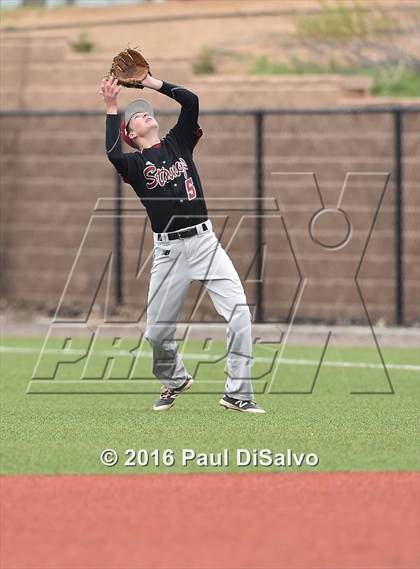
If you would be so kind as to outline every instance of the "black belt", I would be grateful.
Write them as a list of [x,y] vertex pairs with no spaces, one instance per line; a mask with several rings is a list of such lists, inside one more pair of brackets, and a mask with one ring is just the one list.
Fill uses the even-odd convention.
[[[199,233],[197,227],[192,227],[187,229],[174,232],[165,233],[170,241],[178,239],[183,239],[191,237],[198,234]],[[206,223],[202,223],[201,226],[204,232],[208,230]],[[158,234],[158,240],[162,242],[162,234]]]

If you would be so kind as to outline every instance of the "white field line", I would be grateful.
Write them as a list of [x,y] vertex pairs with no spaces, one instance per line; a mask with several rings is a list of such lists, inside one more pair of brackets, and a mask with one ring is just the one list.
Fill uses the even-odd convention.
[[[332,361],[324,360],[321,365],[327,367],[350,368],[383,369],[383,365],[379,363],[339,361]],[[132,351],[134,352],[119,350],[112,351],[102,350],[95,350],[93,354],[104,356],[137,356],[151,357],[151,352]],[[40,355],[40,349],[15,347],[0,346],[0,353],[10,354],[15,353],[25,355]],[[291,358],[281,358],[277,363],[285,365],[293,365],[310,366],[319,364],[319,360]],[[59,349],[47,348],[42,351],[48,355],[76,355],[85,356],[86,350],[70,349],[63,350]],[[420,365],[391,363],[385,362],[388,369],[393,369],[411,371],[420,371]],[[193,360],[212,360],[216,357],[207,354],[189,353],[181,353],[183,358]],[[272,363],[275,357],[275,353],[272,358],[256,356],[252,360],[257,363]]]

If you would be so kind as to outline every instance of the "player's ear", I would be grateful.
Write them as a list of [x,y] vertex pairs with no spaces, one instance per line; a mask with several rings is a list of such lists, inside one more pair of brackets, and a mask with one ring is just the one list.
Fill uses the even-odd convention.
[[132,140],[134,140],[137,136],[137,134],[135,132],[131,131],[128,133],[128,137]]

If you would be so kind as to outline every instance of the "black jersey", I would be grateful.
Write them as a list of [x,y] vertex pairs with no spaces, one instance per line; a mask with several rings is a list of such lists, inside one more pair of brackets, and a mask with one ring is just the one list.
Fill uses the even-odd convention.
[[106,115],[106,146],[108,158],[126,182],[131,185],[145,207],[150,220],[153,231],[157,233],[175,231],[201,223],[207,219],[207,211],[200,179],[193,160],[193,150],[202,133],[198,123],[199,103],[196,95],[184,88],[164,82],[159,92],[176,100],[182,107],[177,123],[159,143],[149,148],[129,153],[123,153],[117,149],[117,141],[121,135],[118,115]]

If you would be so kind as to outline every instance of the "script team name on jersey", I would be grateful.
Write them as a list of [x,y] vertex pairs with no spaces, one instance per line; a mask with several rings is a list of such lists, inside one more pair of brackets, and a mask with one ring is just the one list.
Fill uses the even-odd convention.
[[157,186],[164,187],[168,181],[174,180],[182,175],[187,178],[188,166],[185,160],[182,157],[168,168],[164,167],[157,168],[154,164],[147,165],[143,170],[143,174],[146,181],[146,187],[151,190],[157,187]]

